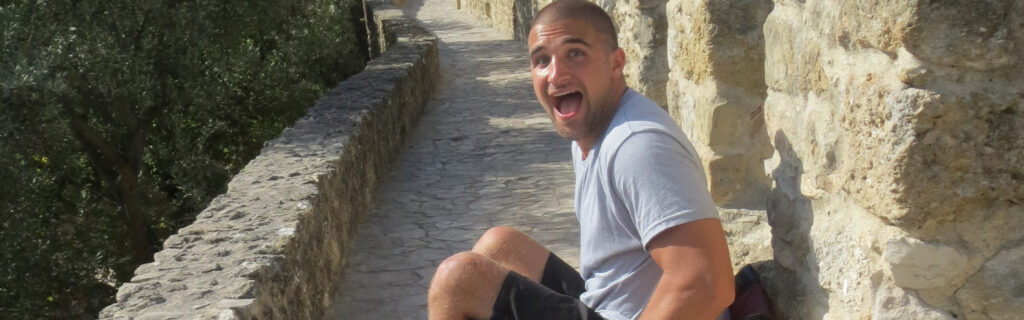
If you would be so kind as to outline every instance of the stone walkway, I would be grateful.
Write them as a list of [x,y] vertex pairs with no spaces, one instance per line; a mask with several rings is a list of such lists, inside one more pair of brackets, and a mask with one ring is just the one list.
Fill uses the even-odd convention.
[[439,37],[442,82],[390,175],[378,191],[376,204],[354,242],[344,280],[328,319],[426,319],[426,291],[437,265],[451,254],[470,249],[474,241],[489,227],[500,225],[514,226],[537,239],[574,266],[578,266],[578,228],[572,207],[573,185],[569,143],[558,136],[533,95],[524,45],[499,34],[455,7],[454,0],[407,0],[403,8],[407,15],[415,18]]

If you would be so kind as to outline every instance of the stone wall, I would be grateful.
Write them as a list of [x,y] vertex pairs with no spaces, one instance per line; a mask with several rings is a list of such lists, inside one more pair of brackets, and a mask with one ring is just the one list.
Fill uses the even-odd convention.
[[770,180],[765,173],[763,162],[772,152],[764,122],[763,107],[767,89],[764,80],[765,42],[760,28],[773,6],[770,0],[705,0],[695,1],[673,0],[668,2],[668,62],[669,77],[667,82],[668,110],[677,120],[698,149],[708,174],[709,187],[716,204],[727,207],[761,208],[770,187]]
[[274,140],[231,181],[227,192],[213,200],[192,225],[183,228],[164,243],[164,249],[155,255],[155,262],[139,266],[132,280],[119,288],[116,303],[104,309],[100,318],[177,319],[237,319],[319,319],[335,294],[352,234],[370,205],[378,178],[384,174],[406,133],[410,131],[437,82],[439,64],[436,38],[383,0],[366,0],[365,7],[374,58],[362,72],[341,83],[317,102],[304,117]]
[[1024,242],[1024,206],[1024,134],[1024,84],[1020,76],[1024,70],[1024,2],[1009,0],[958,2],[924,1],[777,1],[764,26],[766,49],[765,75],[769,93],[765,102],[766,123],[777,154],[768,162],[775,183],[768,211],[773,228],[775,260],[789,276],[803,285],[798,292],[813,299],[791,299],[780,292],[779,305],[806,317],[821,314],[851,317],[1001,319],[1018,318],[1024,308]]
[[[919,319],[1014,319],[1024,312],[1024,203],[1024,70],[1024,2],[1012,0],[958,1],[900,0],[845,1],[841,0],[594,0],[609,12],[620,30],[619,41],[627,55],[627,83],[666,107],[694,142],[708,171],[711,193],[720,206],[735,266],[753,262],[761,271],[781,317],[797,319]],[[460,0],[462,6],[486,2],[514,19],[485,19],[521,41],[543,0]]]
[[[457,9],[464,10],[471,13],[502,33],[511,35],[516,33],[517,28],[514,9],[514,2],[503,0],[455,0]],[[529,18],[534,15],[530,12]],[[524,1],[515,1],[519,3]]]

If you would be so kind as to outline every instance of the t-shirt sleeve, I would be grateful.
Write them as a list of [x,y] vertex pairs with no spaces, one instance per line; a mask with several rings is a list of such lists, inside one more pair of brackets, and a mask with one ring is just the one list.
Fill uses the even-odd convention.
[[629,212],[645,249],[652,239],[666,229],[693,221],[709,218],[718,218],[717,210],[708,191],[705,175],[700,161],[694,150],[685,147],[667,133],[656,131],[643,131],[632,135],[620,146],[611,162],[611,173],[614,187],[619,194],[625,207]]

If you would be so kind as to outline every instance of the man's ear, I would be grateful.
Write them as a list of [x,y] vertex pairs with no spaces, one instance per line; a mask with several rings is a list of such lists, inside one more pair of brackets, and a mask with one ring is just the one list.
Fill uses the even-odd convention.
[[624,67],[625,61],[626,59],[624,51],[622,48],[616,48],[612,55],[612,60],[613,72],[617,74],[622,74]]

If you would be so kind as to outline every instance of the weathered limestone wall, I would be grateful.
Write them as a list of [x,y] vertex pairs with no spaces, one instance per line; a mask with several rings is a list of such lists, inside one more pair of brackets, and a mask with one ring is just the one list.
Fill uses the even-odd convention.
[[767,89],[764,80],[764,40],[761,27],[772,7],[771,0],[704,0],[694,1],[668,0],[669,22],[668,38],[669,74],[667,84],[669,113],[675,117],[697,148],[708,174],[709,187],[716,204],[727,207],[762,208],[770,186],[770,181],[764,171],[763,161],[772,154],[764,124],[763,107]]
[[365,0],[371,44],[379,45],[365,70],[343,82],[317,102],[307,115],[273,141],[230,182],[228,191],[214,200],[195,222],[167,240],[153,262],[139,267],[134,278],[120,287],[116,303],[103,310],[100,318],[179,319],[319,319],[335,294],[351,236],[368,209],[378,179],[387,169],[405,134],[411,129],[433,91],[439,72],[436,38],[383,0]]
[[[514,5],[513,1],[503,0],[456,0],[457,9],[465,10],[472,13],[475,16],[488,23],[492,27],[505,34],[514,34],[517,26],[515,20],[516,14],[514,11]],[[530,15],[531,19],[532,22],[532,15]]]
[[[756,262],[783,318],[966,319],[1015,319],[1024,311],[1024,204],[1024,49],[1024,2],[1012,0],[960,1],[899,0],[844,1],[840,0],[593,0],[609,12],[620,30],[619,40],[627,55],[627,83],[666,107],[693,140],[708,171],[711,193],[720,206],[735,265]],[[523,41],[534,14],[547,0],[461,0],[464,7],[469,2],[505,3],[512,21],[498,28]]]
[[[784,286],[776,291],[780,305],[801,317],[827,317],[1017,319],[1024,309],[1024,242],[1024,206],[1024,134],[1024,81],[1024,2],[1009,0],[948,2],[907,0],[877,1],[777,1],[764,26],[766,49],[765,73],[768,90],[765,109],[768,132],[777,152],[768,163],[775,183],[767,213],[772,224],[775,261],[802,286],[797,293]],[[803,299],[782,292],[805,294]]]

